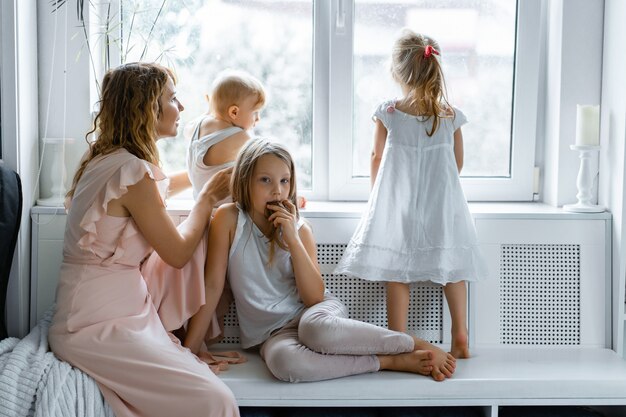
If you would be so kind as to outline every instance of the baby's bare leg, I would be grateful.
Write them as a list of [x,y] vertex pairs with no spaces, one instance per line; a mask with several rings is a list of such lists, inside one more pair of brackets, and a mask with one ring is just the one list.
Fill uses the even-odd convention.
[[408,284],[395,282],[386,282],[387,296],[387,306],[388,328],[392,330],[403,332],[407,332],[407,323],[408,309],[410,297],[410,288]]
[[470,357],[468,342],[467,319],[467,291],[465,281],[453,283],[449,283],[443,287],[444,293],[447,300],[450,312],[452,324],[451,329],[452,335],[451,354],[457,359]]

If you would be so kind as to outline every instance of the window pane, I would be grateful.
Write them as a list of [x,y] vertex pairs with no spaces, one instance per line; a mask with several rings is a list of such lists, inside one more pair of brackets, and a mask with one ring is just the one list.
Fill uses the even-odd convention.
[[[259,78],[263,83],[267,93],[267,101],[253,135],[267,136],[286,145],[296,160],[299,189],[310,189],[312,185],[312,119],[312,97],[313,13],[312,0],[299,0],[288,4],[267,0],[186,0],[182,2],[157,0],[122,0],[122,62],[142,61],[157,61],[174,69],[178,78],[177,92],[186,110],[181,115],[183,126],[189,121],[206,112],[208,106],[204,97],[216,75],[224,69],[242,69]],[[183,129],[179,129],[179,139],[158,141],[166,171],[185,169],[186,142],[182,137]],[[152,32],[152,25],[158,15],[158,21]]]
[[394,2],[355,0],[354,58],[353,177],[368,177],[373,127],[371,117],[376,105],[388,98],[401,97],[401,91],[391,78],[389,70],[392,45],[401,28],[405,27],[432,37],[438,41],[442,50],[442,60],[450,103],[463,111],[470,122],[463,127],[465,161],[463,171],[463,176],[488,177],[509,177],[511,172],[511,137],[516,10],[516,0],[435,1]]

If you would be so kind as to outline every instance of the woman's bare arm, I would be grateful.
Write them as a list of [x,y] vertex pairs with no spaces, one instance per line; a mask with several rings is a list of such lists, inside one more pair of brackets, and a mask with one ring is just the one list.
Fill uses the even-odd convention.
[[113,203],[124,208],[131,216],[139,229],[148,242],[165,262],[179,269],[188,262],[196,248],[210,220],[210,216],[214,205],[218,201],[228,195],[228,186],[230,175],[230,171],[218,173],[207,183],[198,196],[198,200],[190,212],[186,220],[177,228],[167,213],[156,184],[147,174],[142,180],[128,188],[128,192]]

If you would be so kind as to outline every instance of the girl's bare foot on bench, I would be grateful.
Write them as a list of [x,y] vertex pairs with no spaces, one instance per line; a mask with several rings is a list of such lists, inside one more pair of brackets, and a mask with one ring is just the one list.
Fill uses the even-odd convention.
[[393,355],[377,355],[380,363],[380,370],[389,370],[416,373],[423,375],[429,375],[433,372],[432,357],[433,355],[431,351],[425,350],[415,350],[415,351]]
[[448,353],[426,341],[413,336],[415,344],[415,349],[424,350],[429,350],[432,354],[432,363],[433,367],[430,376],[437,381],[443,381],[444,379],[452,377],[456,367],[456,360],[452,354]]

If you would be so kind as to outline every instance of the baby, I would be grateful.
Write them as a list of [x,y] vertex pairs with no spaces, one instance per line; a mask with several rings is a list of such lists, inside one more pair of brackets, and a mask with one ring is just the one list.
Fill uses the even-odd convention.
[[[248,131],[256,125],[260,118],[260,111],[265,103],[265,91],[260,81],[251,75],[243,71],[228,70],[219,74],[213,85],[209,100],[209,110],[207,114],[190,122],[193,132],[190,138],[187,160],[187,167],[195,199],[205,183],[217,172],[233,165],[239,151],[250,138]],[[218,202],[217,206],[233,200],[229,198]]]

